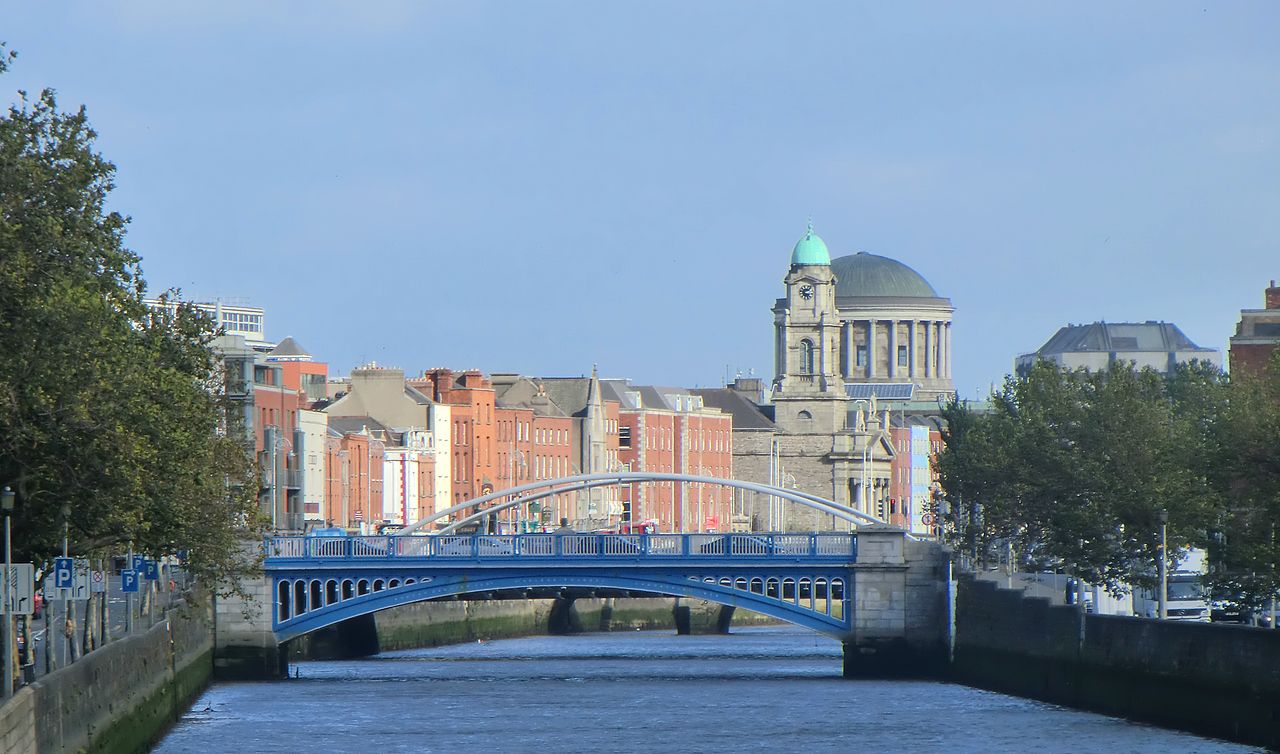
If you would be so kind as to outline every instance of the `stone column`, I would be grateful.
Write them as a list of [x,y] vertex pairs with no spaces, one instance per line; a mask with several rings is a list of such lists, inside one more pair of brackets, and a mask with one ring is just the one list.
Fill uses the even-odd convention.
[[897,376],[896,337],[896,320],[888,320],[887,325],[888,365],[886,377],[893,378]]
[[847,378],[853,378],[856,367],[856,363],[854,341],[854,327],[853,322],[849,321],[842,322],[844,339],[843,356],[843,375]]
[[866,377],[871,378],[875,376],[876,342],[876,320],[870,318],[867,322],[867,354]]
[[924,356],[923,375],[926,379],[932,377],[934,373],[932,357],[932,349],[936,338],[933,331],[933,322],[924,322]]
[[951,323],[947,322],[945,326],[944,336],[942,340],[945,344],[943,362],[943,374],[944,378],[951,379]]
[[784,357],[786,348],[783,333],[783,326],[779,323],[775,323],[775,377],[781,376],[786,374],[785,363]]
[[913,380],[919,377],[919,366],[917,356],[917,332],[919,324],[918,320],[910,320],[910,331],[908,340],[909,346],[908,362],[909,376]]

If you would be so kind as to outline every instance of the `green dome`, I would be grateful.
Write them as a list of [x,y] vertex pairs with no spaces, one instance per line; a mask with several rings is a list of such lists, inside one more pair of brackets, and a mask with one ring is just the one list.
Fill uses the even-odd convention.
[[791,265],[830,265],[831,261],[828,249],[824,241],[813,232],[812,224],[810,224],[804,237],[796,243],[791,258]]
[[840,257],[830,263],[837,279],[836,295],[840,297],[891,297],[938,298],[937,292],[921,275],[908,266],[893,259],[864,252]]

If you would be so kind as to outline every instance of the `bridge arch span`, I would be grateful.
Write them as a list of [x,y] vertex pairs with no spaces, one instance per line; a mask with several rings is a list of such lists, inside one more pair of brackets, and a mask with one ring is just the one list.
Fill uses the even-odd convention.
[[403,605],[479,594],[539,590],[579,589],[626,594],[693,598],[761,613],[842,640],[851,632],[851,591],[848,569],[818,567],[802,575],[788,568],[775,572],[709,568],[702,572],[689,574],[653,573],[607,573],[575,571],[532,573],[526,569],[496,570],[482,573],[448,574],[419,578],[406,574],[367,574],[354,580],[366,583],[369,591],[356,593],[350,599],[327,600],[330,594],[342,595],[344,586],[331,593],[324,582],[343,578],[328,579],[310,574],[275,574],[275,639],[281,643],[356,617]]

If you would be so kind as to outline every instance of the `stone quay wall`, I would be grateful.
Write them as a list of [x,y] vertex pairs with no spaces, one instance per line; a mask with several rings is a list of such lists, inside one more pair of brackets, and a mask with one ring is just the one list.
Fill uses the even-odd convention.
[[61,754],[65,752],[106,752],[118,754],[147,751],[205,688],[213,671],[213,637],[208,604],[200,608],[180,604],[150,630],[113,642],[21,689],[0,711],[0,750],[8,754]]
[[958,581],[955,646],[949,675],[957,682],[1244,743],[1280,749],[1280,631],[1233,625],[1152,620],[1140,618],[1086,614],[1071,606],[1054,606],[1044,598],[1024,597],[1020,591],[1000,588],[997,584],[965,576]]

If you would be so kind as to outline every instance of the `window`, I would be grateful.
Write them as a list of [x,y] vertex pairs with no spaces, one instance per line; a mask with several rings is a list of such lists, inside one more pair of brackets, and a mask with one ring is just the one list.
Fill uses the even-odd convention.
[[800,342],[801,356],[800,372],[803,374],[814,374],[814,346],[812,341],[805,339]]
[[904,345],[898,346],[897,360],[898,366],[908,366],[908,347]]
[[620,426],[618,431],[619,437],[619,448],[631,448],[631,427],[627,426]]
[[855,348],[856,358],[855,365],[859,367],[865,367],[867,363],[867,346],[863,345],[860,345]]

